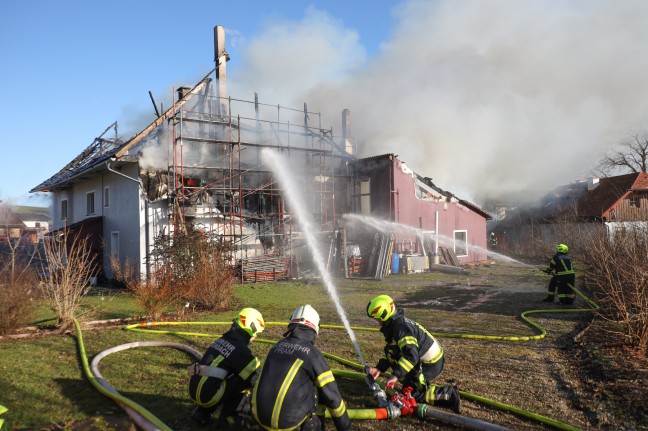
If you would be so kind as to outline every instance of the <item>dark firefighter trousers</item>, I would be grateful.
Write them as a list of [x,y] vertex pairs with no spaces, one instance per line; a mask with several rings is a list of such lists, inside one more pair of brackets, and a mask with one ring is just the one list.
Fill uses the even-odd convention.
[[562,275],[554,275],[551,279],[548,286],[548,296],[554,299],[557,292],[558,301],[562,304],[570,305],[574,303],[575,295],[573,288],[575,284],[575,274],[566,274]]

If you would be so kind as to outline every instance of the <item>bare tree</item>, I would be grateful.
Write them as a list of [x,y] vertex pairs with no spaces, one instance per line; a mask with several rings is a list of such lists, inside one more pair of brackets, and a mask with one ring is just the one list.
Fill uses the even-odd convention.
[[648,133],[642,133],[633,135],[620,143],[615,151],[612,151],[604,155],[599,161],[594,169],[595,174],[605,177],[617,174],[631,173],[648,172]]
[[45,261],[42,268],[40,288],[43,294],[48,300],[51,307],[56,313],[59,328],[64,331],[72,327],[81,299],[85,296],[90,288],[89,281],[92,276],[96,275],[97,269],[96,256],[91,252],[88,237],[82,237],[79,232],[73,233],[66,229],[59,234],[55,234],[44,242],[44,249]]

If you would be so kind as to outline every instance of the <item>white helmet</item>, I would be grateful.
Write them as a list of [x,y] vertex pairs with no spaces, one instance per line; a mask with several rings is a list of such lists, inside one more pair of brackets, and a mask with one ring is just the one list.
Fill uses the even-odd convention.
[[319,325],[320,319],[318,314],[314,308],[311,305],[307,304],[306,305],[300,306],[294,311],[291,317],[290,323],[295,323],[304,325],[309,327],[315,330],[318,335],[319,331]]

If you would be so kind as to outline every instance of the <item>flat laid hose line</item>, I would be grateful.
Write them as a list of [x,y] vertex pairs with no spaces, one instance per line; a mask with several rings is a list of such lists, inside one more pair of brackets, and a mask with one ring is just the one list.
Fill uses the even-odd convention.
[[[585,312],[599,309],[598,305],[574,288],[573,290],[587,302],[593,309],[562,309],[530,310],[522,313],[521,318],[540,333],[533,336],[502,336],[461,334],[431,333],[438,337],[484,339],[489,340],[521,341],[536,340],[546,336],[546,331],[539,325],[527,318],[527,315],[539,313],[562,313]],[[75,326],[77,327],[79,346],[86,374],[91,382],[100,392],[138,414],[159,429],[169,429],[144,408],[103,385],[107,384],[99,372],[99,378],[95,378],[91,371],[87,369],[87,362],[80,328],[75,319]],[[505,404],[463,391],[459,391],[462,398],[469,399],[501,410],[564,430],[576,431],[578,428]],[[221,322],[145,322],[129,325],[122,329],[138,332],[153,332],[167,334],[195,336],[214,337],[214,334],[190,332],[169,331],[150,328],[154,326],[193,325],[230,325],[232,321],[223,321]],[[325,356],[351,368],[363,371],[364,367],[360,364],[323,352]],[[333,373],[337,376],[364,379],[364,373],[356,373],[348,371],[334,369]],[[286,326],[288,322],[266,322],[266,326]],[[351,329],[378,332],[379,328],[353,327]],[[342,325],[323,325],[322,328],[339,329],[345,329]],[[179,345],[185,347],[171,346],[188,351],[184,347],[195,351],[194,356],[201,355],[189,346]],[[256,342],[275,344],[275,341],[263,339],[256,339]],[[127,347],[117,346],[114,351],[120,351],[136,346],[130,345]],[[162,343],[166,346],[178,343]]]
[[[9,410],[5,407],[1,405],[0,406],[0,416]],[[4,423],[4,419],[0,419],[0,429],[1,429]]]

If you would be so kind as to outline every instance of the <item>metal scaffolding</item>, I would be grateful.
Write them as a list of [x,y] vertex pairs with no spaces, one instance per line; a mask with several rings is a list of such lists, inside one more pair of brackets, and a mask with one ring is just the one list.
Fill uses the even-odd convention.
[[[273,148],[286,157],[299,180],[314,225],[319,225],[323,237],[332,236],[338,225],[337,215],[353,211],[353,181],[348,162],[355,158],[331,129],[322,129],[320,113],[309,111],[306,104],[300,109],[260,103],[256,94],[254,101],[217,97],[207,84],[180,107],[166,125],[169,163],[165,173],[169,210],[169,231],[181,232],[191,225],[212,233],[231,243],[234,251],[233,261],[239,270],[241,282],[266,281],[295,276],[298,269],[296,251],[301,245],[298,220],[294,219],[283,189],[262,157],[262,149]],[[179,99],[184,98],[189,88],[177,89]]]

